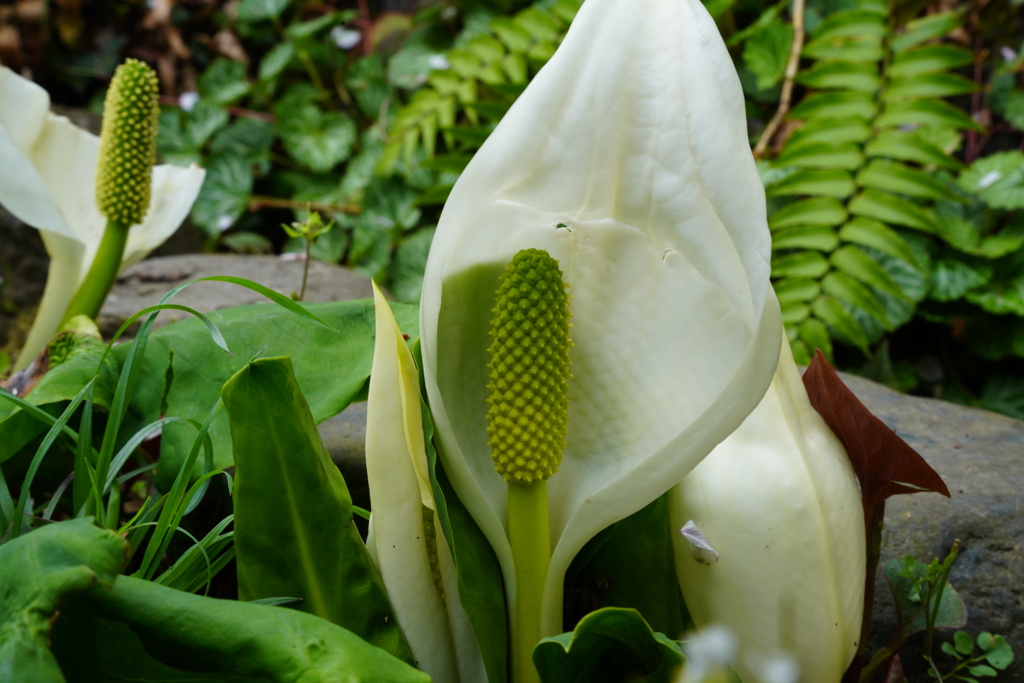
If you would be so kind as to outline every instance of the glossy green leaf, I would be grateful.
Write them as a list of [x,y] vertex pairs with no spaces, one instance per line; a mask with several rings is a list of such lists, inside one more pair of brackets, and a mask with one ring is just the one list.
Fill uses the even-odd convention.
[[885,310],[878,298],[863,284],[841,272],[834,271],[827,274],[822,281],[822,287],[824,292],[861,310],[884,323],[886,319]]
[[910,76],[892,78],[883,96],[887,100],[899,100],[915,98],[938,97],[951,97],[979,91],[978,85],[971,80],[957,74],[943,73],[929,73]]
[[846,210],[838,200],[831,198],[809,198],[796,201],[784,206],[772,214],[769,218],[769,225],[773,231],[799,225],[816,225],[837,226],[843,223],[847,217]]
[[947,184],[933,175],[897,162],[877,158],[871,160],[867,166],[858,174],[856,180],[858,185],[905,195],[927,199],[940,199],[950,196],[950,189]]
[[639,613],[632,609],[605,608],[588,614],[572,632],[542,640],[534,651],[533,659],[543,683],[618,683],[625,680],[645,681],[652,683],[673,681],[685,659],[677,644],[662,634],[654,632]]
[[930,40],[943,37],[960,25],[960,12],[941,12],[928,15],[908,22],[901,33],[894,38],[892,45],[894,51],[898,53]]
[[809,87],[821,89],[832,89],[873,93],[879,89],[880,83],[877,65],[873,63],[859,62],[820,61],[798,75],[797,82]]
[[212,156],[205,161],[206,177],[192,210],[191,217],[204,231],[207,235],[220,235],[224,224],[233,224],[247,208],[254,182],[254,178],[251,166],[242,157],[226,154]]
[[811,120],[819,118],[836,118],[840,119],[853,118],[869,121],[875,116],[877,109],[874,93],[864,92],[820,92],[805,97],[790,113],[791,118],[799,120]]
[[239,598],[244,601],[281,596],[300,598],[297,608],[346,628],[363,639],[406,661],[413,661],[393,614],[383,585],[353,521],[352,502],[343,477],[326,452],[288,358],[265,358],[248,363],[224,385],[222,393],[230,424],[236,470],[233,503]]
[[772,246],[774,250],[793,249],[812,249],[829,253],[839,245],[839,239],[834,228],[827,226],[796,226],[773,233],[772,238]]
[[787,152],[790,147],[796,147],[812,143],[822,143],[832,146],[840,146],[849,143],[862,143],[872,138],[873,132],[871,126],[860,117],[844,118],[825,117],[806,121],[793,133],[784,149],[783,154]]
[[863,330],[856,320],[838,300],[829,296],[821,296],[812,305],[812,310],[815,316],[833,330],[836,336],[860,349],[866,354],[868,353],[868,340]]
[[885,130],[869,141],[865,148],[865,153],[870,157],[885,157],[897,160],[907,161],[953,169],[960,167],[960,162],[930,142],[925,140],[913,131],[895,130]]
[[916,255],[899,233],[880,222],[872,219],[857,216],[841,228],[839,236],[842,241],[870,247],[877,249],[895,258],[901,259],[911,264],[916,263]]
[[7,683],[64,683],[64,678],[49,648],[50,627],[62,601],[69,595],[83,591],[97,583],[110,586],[128,561],[128,544],[113,532],[95,527],[91,519],[81,518],[45,526],[0,545],[0,595],[5,596],[0,603],[0,678]]
[[930,126],[981,131],[985,128],[973,120],[966,112],[943,100],[927,99],[916,99],[911,101],[888,102],[875,123],[880,128],[897,128],[903,126]]
[[778,257],[772,259],[772,278],[821,278],[829,269],[828,260],[820,253],[812,251],[806,251]]
[[815,40],[821,40],[838,37],[870,35],[880,37],[884,37],[886,33],[885,17],[875,12],[857,9],[836,12],[825,19],[818,25],[813,34]]
[[851,245],[846,245],[835,251],[831,256],[831,262],[839,271],[848,275],[867,285],[874,287],[890,295],[900,299],[907,299],[906,295],[883,267],[858,247]]
[[796,144],[790,142],[776,159],[775,164],[779,166],[791,166],[801,168],[839,169],[851,171],[861,168],[864,163],[864,157],[858,145],[852,143],[848,144],[835,145],[824,142],[811,142]]
[[994,274],[994,270],[990,263],[969,260],[939,259],[935,261],[931,276],[932,286],[930,297],[938,301],[954,301],[960,299],[968,292],[988,282]]
[[820,60],[838,60],[850,62],[867,62],[878,63],[882,61],[884,54],[881,35],[853,35],[819,38],[815,38],[806,44],[802,52],[802,57]]
[[855,188],[852,177],[848,172],[838,169],[800,169],[786,176],[779,181],[770,185],[766,189],[766,196],[808,195],[822,197],[846,198],[855,192]]
[[281,607],[198,596],[130,577],[119,577],[111,589],[91,590],[86,597],[97,614],[103,618],[123,622],[141,639],[148,653],[164,664],[189,671],[225,672],[275,683],[327,683],[331,681],[417,683],[427,683],[428,676],[344,629],[312,615]]
[[781,303],[796,302],[806,302],[811,301],[817,297],[820,293],[820,286],[817,280],[811,279],[805,279],[795,278],[791,279],[785,279],[773,284],[777,297]]
[[1015,209],[1024,208],[1024,153],[1014,150],[993,154],[980,158],[961,174],[958,184],[967,191],[977,193],[985,203],[993,208],[1006,209]]
[[955,45],[940,44],[938,45],[926,45],[904,51],[896,54],[888,72],[891,77],[906,77],[954,69],[971,64],[974,60],[974,55],[971,51]]
[[850,201],[849,208],[851,214],[933,233],[935,229],[935,219],[933,214],[907,199],[891,194],[871,189],[867,189]]

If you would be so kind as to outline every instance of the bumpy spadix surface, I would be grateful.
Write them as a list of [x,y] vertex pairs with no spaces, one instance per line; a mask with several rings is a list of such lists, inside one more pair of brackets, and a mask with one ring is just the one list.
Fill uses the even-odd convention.
[[[95,200],[96,170],[99,148],[99,138],[73,125],[67,118],[50,114],[50,98],[44,89],[0,66],[0,203],[21,221],[40,230],[52,262],[42,303],[18,362],[21,368],[40,351],[59,324],[71,299],[90,267],[106,226],[106,220],[100,213]],[[122,261],[122,269],[136,263],[170,236],[186,217],[203,183],[204,171],[196,166],[185,168],[162,165],[153,169],[150,205],[144,222],[131,228]]]
[[[845,449],[810,404],[787,343],[771,387],[753,413],[673,490],[670,506],[673,524],[677,529],[691,519],[720,557],[713,565],[700,564],[691,555],[682,534],[676,538],[676,566],[686,603],[697,626],[724,624],[738,637],[743,652],[767,655],[781,649],[795,656],[801,667],[800,683],[838,683],[854,654],[860,633],[865,572],[865,533],[858,485]],[[739,671],[744,680],[753,680],[741,661]]]
[[573,364],[569,385],[568,436],[560,471],[548,480],[553,555],[544,598],[544,630],[550,635],[560,632],[562,575],[574,555],[599,529],[641,508],[681,479],[754,408],[768,386],[778,358],[782,324],[769,282],[770,243],[763,192],[748,145],[742,93],[732,62],[714,24],[698,0],[587,0],[555,55],[525,91],[463,173],[442,214],[428,260],[421,305],[421,332],[425,381],[444,464],[454,487],[493,545],[504,570],[509,601],[516,600],[505,524],[508,488],[488,458],[486,403],[488,329],[500,273],[517,251],[541,248],[559,261],[571,293]]
[[496,471],[508,482],[529,484],[547,479],[557,471],[566,442],[567,396],[570,348],[568,298],[558,262],[542,250],[528,249],[517,253],[504,272],[497,293],[490,332],[488,400],[488,426],[489,444]]
[[158,84],[155,72],[140,60],[129,59],[117,68],[106,95],[97,172],[96,199],[101,213],[109,219],[127,226],[141,223],[149,206],[152,169],[155,163],[159,108],[157,104]]

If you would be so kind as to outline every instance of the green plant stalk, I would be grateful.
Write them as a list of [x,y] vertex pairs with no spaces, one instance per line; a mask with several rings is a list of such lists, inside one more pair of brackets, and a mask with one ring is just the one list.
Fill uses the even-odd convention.
[[539,683],[539,676],[532,659],[533,649],[541,639],[541,601],[551,555],[551,550],[546,479],[532,484],[508,483],[508,515],[509,539],[515,566],[516,597],[512,623],[512,683]]
[[94,319],[99,312],[106,297],[116,278],[121,265],[123,255],[129,232],[130,226],[109,219],[96,255],[85,278],[69,305],[62,322],[62,326],[66,324],[76,315],[84,315]]

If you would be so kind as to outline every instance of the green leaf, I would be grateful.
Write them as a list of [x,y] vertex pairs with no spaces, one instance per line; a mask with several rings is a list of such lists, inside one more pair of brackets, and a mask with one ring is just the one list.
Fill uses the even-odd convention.
[[213,155],[206,163],[206,177],[192,210],[192,218],[204,231],[208,236],[215,236],[233,225],[246,210],[252,191],[254,180],[251,167],[243,157],[230,154]]
[[[911,576],[900,576],[906,566],[903,561],[895,559],[886,563],[883,570],[886,580],[889,584],[896,604],[899,623],[898,643],[911,635],[925,629],[925,610],[936,606],[920,598],[916,602],[910,597],[916,593],[912,589],[915,581],[922,581],[928,566],[917,562],[911,571]],[[967,618],[966,609],[963,602],[948,581],[943,590],[934,626],[938,628],[958,628],[964,625]]]
[[289,358],[266,358],[248,363],[223,386],[222,394],[230,425],[236,471],[233,494],[234,520],[239,599],[247,601],[278,596],[299,597],[299,608],[345,628],[374,645],[406,661],[413,662],[382,584],[353,520],[352,503],[345,481],[325,450],[308,405],[297,382]]
[[929,232],[935,232],[935,217],[931,212],[902,197],[872,189],[866,189],[850,201],[849,208],[851,214]]
[[841,228],[839,236],[842,241],[870,247],[877,249],[895,258],[914,264],[917,260],[914,252],[899,233],[878,221],[861,217],[856,217]]
[[882,266],[868,255],[861,249],[852,245],[846,245],[836,250],[830,257],[832,264],[840,271],[868,285],[897,298],[907,300],[908,297]]
[[743,63],[756,77],[756,88],[767,89],[777,84],[783,78],[793,38],[793,30],[790,24],[779,22],[773,22],[763,27],[746,40],[742,55]]
[[605,608],[589,614],[579,623],[574,631],[550,638],[543,639],[534,651],[534,661],[543,683],[616,683],[626,680],[642,680],[652,683],[672,681],[685,659],[675,642],[661,634],[653,631],[637,611],[629,609]]
[[929,173],[915,169],[904,164],[882,159],[872,159],[869,163],[856,177],[857,185],[925,199],[940,199],[950,196],[950,189],[947,184]]
[[993,208],[1004,209],[1015,209],[1024,208],[1024,153],[1013,150],[993,154],[980,158],[962,173],[958,181],[958,185],[969,192],[978,194],[984,202]]
[[83,591],[95,584],[111,585],[128,560],[127,542],[111,531],[95,527],[87,517],[45,526],[0,545],[0,595],[5,596],[0,605],[0,665],[6,683],[63,683],[65,679],[49,648],[50,627],[62,601],[71,594]]
[[210,150],[213,156],[226,155],[234,155],[240,157],[252,166],[259,166],[264,173],[270,167],[270,149],[277,135],[274,125],[249,118],[238,118],[218,132],[211,141]]
[[783,156],[787,153],[790,147],[796,147],[811,143],[822,143],[832,146],[840,146],[850,143],[862,143],[872,138],[874,134],[873,130],[862,118],[837,118],[827,117],[807,121],[794,132],[783,151]]
[[886,34],[886,28],[885,17],[875,12],[861,9],[852,9],[835,12],[822,21],[814,30],[813,35],[816,41],[839,37],[869,35],[883,38]]
[[914,162],[922,164],[933,165],[944,168],[959,168],[961,164],[958,160],[947,154],[940,148],[920,137],[916,132],[901,130],[886,130],[881,132],[866,145],[865,152],[869,157],[885,157],[897,160]]
[[344,629],[314,616],[282,607],[202,597],[130,577],[119,577],[111,590],[91,590],[87,595],[88,602],[100,617],[125,623],[138,635],[149,654],[164,664],[189,671],[225,672],[275,683],[328,681],[426,683],[428,676]]
[[932,285],[931,298],[938,301],[952,301],[960,299],[968,292],[986,283],[992,279],[994,272],[993,266],[983,262],[970,262],[962,260],[939,259],[935,261],[932,273]]
[[880,81],[875,63],[855,62],[822,61],[816,63],[810,68],[800,73],[797,78],[797,82],[813,88],[863,92],[872,94],[880,88]]
[[825,276],[822,281],[823,292],[864,311],[884,324],[886,320],[886,312],[880,301],[866,286],[842,272],[832,271]]
[[859,324],[835,297],[821,296],[812,305],[812,311],[816,317],[834,331],[835,336],[859,348],[863,353],[868,354],[868,340],[863,330]]
[[242,0],[237,9],[237,20],[244,22],[254,22],[279,17],[285,9],[290,4],[291,0]]
[[766,189],[766,196],[807,195],[823,197],[845,198],[853,194],[855,187],[852,177],[847,171],[836,169],[800,169],[786,176],[779,181],[769,185]]
[[355,122],[341,112],[324,112],[311,102],[298,102],[287,100],[273,109],[278,118],[282,141],[289,154],[302,164],[317,172],[327,172],[349,157],[357,132]]
[[829,269],[829,261],[821,254],[814,251],[806,251],[778,257],[772,259],[772,278],[821,278]]
[[821,350],[827,358],[833,357],[833,350],[831,340],[827,327],[820,320],[813,318],[809,318],[799,325],[798,332],[799,338],[805,342],[810,349]]
[[797,144],[790,142],[776,159],[775,164],[781,167],[788,166],[803,168],[840,169],[851,171],[861,168],[864,163],[864,157],[858,145],[852,144],[833,145],[826,142],[812,142]]
[[936,97],[951,97],[975,92],[980,89],[973,81],[957,74],[943,73],[931,73],[892,78],[884,94],[884,100],[899,100],[915,98]]
[[246,68],[242,63],[224,58],[216,58],[200,77],[198,83],[198,89],[202,100],[217,104],[228,104],[240,98],[249,92],[251,86],[246,79]]
[[972,637],[967,632],[957,630],[954,635],[955,651],[961,654],[970,655],[974,649],[974,642]]
[[769,219],[769,225],[773,231],[797,225],[816,225],[837,226],[843,223],[847,217],[846,210],[838,200],[830,198],[809,198],[796,201],[786,205],[773,213]]
[[812,249],[829,253],[839,245],[839,239],[834,228],[827,226],[798,226],[778,231],[772,235],[772,250],[795,249]]
[[409,303],[415,303],[419,301],[426,260],[434,232],[432,228],[418,230],[398,245],[396,256],[389,271],[388,289],[396,300]]
[[983,131],[984,127],[977,123],[964,111],[943,100],[927,99],[917,99],[908,101],[887,102],[881,114],[876,121],[878,128],[897,128],[905,126],[921,127],[926,126]]
[[802,303],[792,302],[781,303],[781,316],[785,325],[790,326],[795,325],[808,318],[811,311],[810,306]]
[[929,40],[940,38],[945,36],[960,25],[960,12],[942,12],[933,14],[908,22],[901,33],[894,38],[892,45],[894,51],[900,53]]
[[979,646],[986,654],[985,659],[994,667],[1000,670],[1004,670],[1014,661],[1014,657],[1012,649],[1003,636],[999,635],[993,636],[991,633],[983,632],[978,635],[977,640]]
[[816,280],[812,279],[785,279],[773,284],[779,303],[799,302],[813,301],[820,293],[820,286]]
[[806,97],[789,113],[792,119],[808,121],[821,118],[834,118],[841,119],[852,118],[869,121],[875,117],[877,107],[873,93],[867,92],[819,92]]
[[816,38],[805,45],[802,53],[802,57],[820,60],[834,60],[850,62],[869,62],[877,64],[884,58],[884,54],[881,35],[852,35],[849,36],[826,37],[822,39]]
[[[1024,381],[1019,377],[1008,375],[1000,375],[989,378],[986,382],[977,402],[978,407],[1008,415],[1015,418],[1024,420]],[[1012,650],[1009,656],[1012,662]]]
[[294,57],[296,53],[295,44],[289,41],[279,43],[269,50],[260,62],[258,75],[261,81],[266,81],[271,80],[278,76],[287,66]]
[[958,46],[943,44],[922,46],[904,51],[896,54],[888,72],[891,77],[910,77],[928,73],[945,71],[958,68],[973,63],[975,55],[971,51]]

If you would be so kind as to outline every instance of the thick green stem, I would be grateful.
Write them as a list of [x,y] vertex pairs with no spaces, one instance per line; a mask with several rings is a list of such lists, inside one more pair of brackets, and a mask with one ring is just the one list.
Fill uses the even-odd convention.
[[512,683],[538,683],[540,678],[532,661],[532,651],[542,637],[541,626],[541,602],[551,554],[546,480],[527,485],[508,483],[508,515],[509,539],[515,565],[516,593],[512,627]]
[[124,250],[127,240],[130,226],[109,219],[106,228],[94,260],[85,278],[69,305],[62,322],[62,326],[76,315],[85,315],[94,319],[99,312],[106,297],[116,278],[121,265]]

